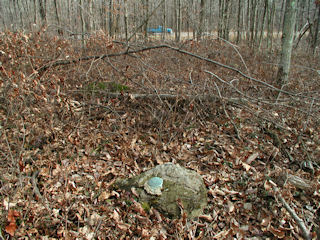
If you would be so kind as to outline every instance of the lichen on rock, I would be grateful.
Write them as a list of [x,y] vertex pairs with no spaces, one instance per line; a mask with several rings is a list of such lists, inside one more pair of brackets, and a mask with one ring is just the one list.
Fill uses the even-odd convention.
[[[179,201],[183,204],[183,209],[189,218],[196,217],[202,213],[202,209],[207,205],[207,190],[200,175],[196,172],[192,170],[184,168],[176,164],[170,163],[159,165],[141,174],[128,179],[121,179],[115,182],[115,187],[118,188],[129,190],[134,187],[139,195],[139,201],[148,203],[151,206],[157,209],[170,217],[176,218],[180,216],[181,210],[177,202]],[[157,188],[157,181],[160,181],[161,188]],[[148,183],[151,179],[151,186],[154,182],[154,190]]]

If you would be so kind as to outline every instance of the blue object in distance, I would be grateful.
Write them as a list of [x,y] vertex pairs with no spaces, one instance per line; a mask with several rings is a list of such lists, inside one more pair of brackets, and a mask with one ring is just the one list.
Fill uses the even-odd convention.
[[165,30],[162,26],[158,26],[158,28],[149,28],[148,27],[147,32],[152,33],[161,33],[165,32],[171,34],[173,33],[173,30],[170,28],[165,28]]

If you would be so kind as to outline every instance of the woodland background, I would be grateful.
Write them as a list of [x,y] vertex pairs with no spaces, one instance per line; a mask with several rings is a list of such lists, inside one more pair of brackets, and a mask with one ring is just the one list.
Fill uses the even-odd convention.
[[[289,0],[283,1],[261,0],[244,1],[212,0],[133,1],[95,0],[88,1],[2,0],[0,6],[0,238],[5,239],[276,239],[320,239],[319,179],[320,175],[320,65],[319,39],[320,3],[313,0]],[[134,191],[127,192],[114,189],[112,185],[116,179],[135,175],[165,162],[174,162],[200,173],[208,189],[208,204],[200,218],[188,219],[181,205],[181,218],[172,219],[153,208],[140,203]],[[149,34],[147,29],[159,25],[172,28],[175,34]],[[283,66],[288,66],[287,81],[278,81]],[[286,23],[292,23],[291,35],[286,27]]]

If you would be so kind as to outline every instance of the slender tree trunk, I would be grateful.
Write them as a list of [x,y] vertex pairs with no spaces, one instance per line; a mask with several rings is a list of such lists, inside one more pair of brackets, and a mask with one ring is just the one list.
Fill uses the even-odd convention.
[[260,37],[258,45],[259,50],[260,49],[262,41],[264,37],[265,22],[266,20],[267,12],[269,8],[268,3],[269,0],[265,0],[264,5],[264,9],[262,19],[262,24],[261,28]]
[[275,11],[275,1],[272,1],[271,7],[268,20],[268,31],[267,42],[267,46],[270,51],[272,51],[273,47],[274,33],[274,29]]
[[203,33],[204,26],[205,4],[205,0],[201,0],[200,3],[200,9],[199,20],[199,24],[197,34],[197,40],[200,40]]
[[278,39],[281,32],[284,20],[285,11],[284,8],[285,10],[285,5],[286,1],[284,0],[283,0],[281,6],[279,21],[278,30],[278,35],[277,37]]
[[110,37],[113,37],[114,35],[114,29],[113,24],[114,26],[113,19],[113,12],[114,14],[113,7],[113,0],[109,0],[109,33]]
[[43,26],[47,25],[46,7],[46,0],[38,0],[39,6],[39,10],[41,21],[41,27],[45,27]]
[[317,53],[316,52],[317,45],[319,32],[320,30],[320,1],[318,5],[317,4],[318,8],[318,16],[316,21],[315,30],[314,36],[312,50],[313,48],[313,54]]
[[296,18],[296,1],[298,0],[286,0],[286,4],[284,18],[282,41],[282,48],[280,61],[277,76],[277,83],[281,86],[287,84],[288,80],[289,73],[291,60],[292,47],[293,45],[294,31]]
[[[134,7],[134,11],[133,9],[134,13],[133,19],[134,25],[134,29],[137,29],[138,25],[138,20],[139,18],[137,17],[138,13],[137,8],[138,10],[137,3],[135,2],[133,3]],[[136,41],[137,39],[137,34],[138,33],[134,32],[134,37]]]
[[147,28],[148,30],[148,26],[149,18],[148,20],[149,12],[149,0],[144,0],[144,11],[145,9],[144,14],[145,23],[144,26],[144,37],[146,42],[148,39],[148,33]]
[[225,28],[224,29],[223,38],[228,41],[229,39],[230,23],[230,16],[231,0],[226,0],[225,4],[224,15],[224,24]]
[[174,0],[174,10],[175,26],[175,41],[178,42],[180,41],[181,35],[181,0]]
[[251,4],[252,4],[252,0],[247,0],[247,16],[246,20],[247,18],[246,25],[246,40],[249,44],[250,40],[250,29],[251,21],[251,17],[250,17],[252,13]]
[[55,12],[55,18],[57,23],[58,29],[58,31],[57,29],[59,35],[63,35],[63,31],[60,25],[60,19],[58,13],[58,11],[57,0],[53,0]]
[[[166,1],[164,1],[163,6],[163,12],[162,25],[165,30],[167,26],[166,21]],[[162,40],[165,40],[166,36],[166,32],[164,31],[162,34]]]
[[238,0],[238,8],[237,23],[237,36],[236,43],[239,43],[241,41],[242,37],[242,10],[243,12],[242,7],[241,0]]
[[3,32],[3,30],[7,27],[6,26],[4,15],[4,11],[1,1],[0,3],[0,17],[2,22],[3,28],[4,26],[4,29],[2,28],[3,29],[0,28]]
[[219,38],[223,38],[222,34],[223,30],[223,18],[224,4],[224,0],[219,0],[219,15],[218,30],[218,36]]
[[218,37],[222,38],[226,40],[229,40],[229,23],[230,13],[230,0],[219,0],[219,22],[218,33]]
[[[17,27],[17,29],[20,29],[22,27],[23,29],[23,24],[22,22],[21,15],[17,0],[13,0],[14,8],[15,16],[16,16],[15,20]],[[19,25],[19,21],[20,19],[20,23]]]
[[178,34],[178,38],[176,40],[179,42],[181,39],[181,27],[182,23],[181,10],[181,0],[178,0],[178,20],[177,24],[178,22],[178,28],[177,26],[178,32],[177,30]]
[[35,27],[33,26],[37,26],[37,21],[38,23],[37,16],[37,9],[36,0],[33,0],[33,24],[36,24],[32,26]]
[[94,22],[93,7],[93,1],[91,0],[87,0],[88,10],[86,10],[90,13],[86,15],[88,15],[88,21],[87,19],[88,25],[87,29],[88,33],[91,33],[94,29]]
[[254,46],[255,36],[256,20],[257,4],[257,0],[252,0],[252,4],[250,24],[250,46],[252,47]]
[[210,0],[209,20],[208,23],[209,21],[209,30],[211,34],[215,29],[214,24],[215,26],[214,11],[214,2],[215,2],[214,0]]
[[127,0],[124,0],[124,6],[123,4],[124,12],[124,22],[125,34],[125,38],[127,42],[128,40],[128,20],[127,5]]
[[121,7],[119,2],[118,2],[116,11],[115,26],[114,31],[115,29],[115,34],[119,34],[118,35],[121,33],[120,30],[120,18],[121,14],[120,16]]
[[86,26],[84,17],[83,8],[83,0],[80,0],[79,3],[80,7],[79,5],[79,10],[81,25],[81,36],[82,44],[82,48],[83,50],[85,46],[85,42]]

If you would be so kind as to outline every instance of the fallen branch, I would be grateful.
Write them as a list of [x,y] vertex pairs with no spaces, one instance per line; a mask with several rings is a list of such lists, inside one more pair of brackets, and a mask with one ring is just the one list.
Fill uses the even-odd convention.
[[277,197],[281,202],[286,210],[288,211],[291,216],[295,221],[300,229],[302,233],[303,238],[307,240],[311,240],[311,234],[310,232],[304,223],[304,222],[295,212],[284,199],[281,194],[279,190],[276,186],[276,184],[271,181],[269,181],[273,187],[274,192]]
[[[44,73],[43,72],[52,67],[67,65],[80,62],[82,61],[86,61],[94,59],[103,59],[107,58],[133,54],[151,50],[163,48],[167,48],[192,57],[205,61],[212,63],[219,66],[233,71],[250,80],[261,84],[273,90],[292,96],[299,97],[298,95],[278,88],[274,86],[262,81],[249,76],[238,69],[221,63],[199,55],[183,50],[182,49],[165,44],[159,45],[141,48],[136,50],[132,50],[126,49],[128,50],[118,53],[114,53],[95,56],[89,56],[76,59],[68,60],[59,60],[46,64],[36,70],[40,75]],[[309,97],[304,97],[307,98]]]
[[[207,100],[216,101],[220,99],[220,98],[212,94],[198,95],[188,95],[168,94],[160,94],[162,93],[156,94],[143,94],[135,93],[137,94],[131,93],[112,92],[97,90],[92,90],[92,92],[104,94],[102,95],[112,98],[126,97],[136,99],[152,99],[159,98],[162,100],[167,100],[188,99],[192,99]],[[239,101],[239,102],[243,99],[239,98],[229,98],[225,100],[227,100],[231,102],[234,101]],[[73,90],[70,92],[88,92],[88,90]]]
[[305,191],[309,193],[313,193],[315,189],[314,183],[313,185],[312,182],[309,181],[300,177],[290,174],[289,173],[286,180],[297,188]]

